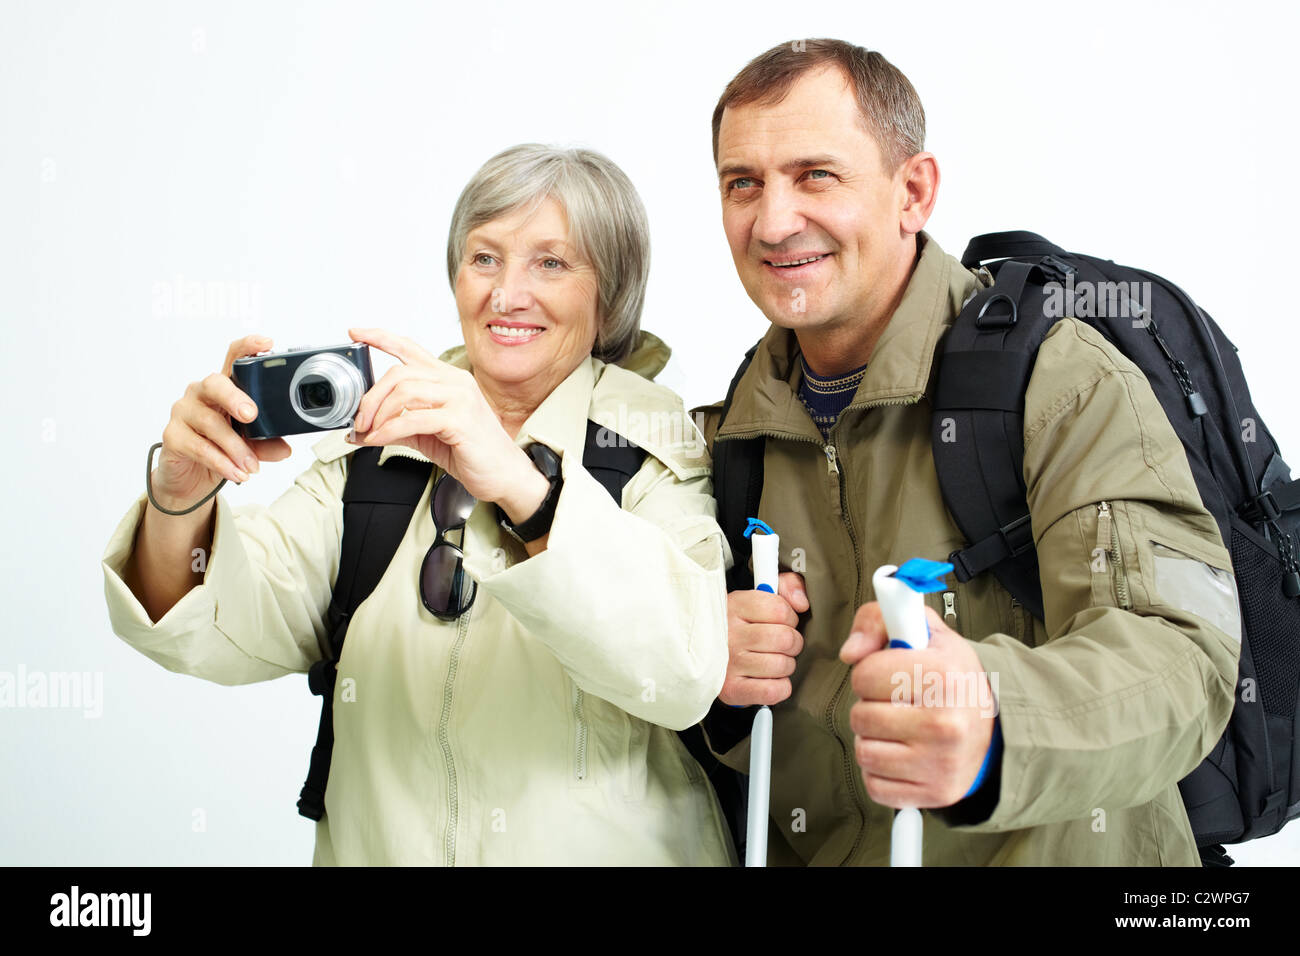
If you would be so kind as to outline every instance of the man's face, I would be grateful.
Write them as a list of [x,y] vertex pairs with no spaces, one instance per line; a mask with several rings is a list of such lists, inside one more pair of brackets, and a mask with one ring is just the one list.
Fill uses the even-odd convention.
[[912,239],[901,231],[899,212],[906,198],[902,178],[885,174],[878,145],[865,128],[846,75],[832,65],[800,76],[782,102],[772,105],[750,104],[724,110],[719,130],[718,163],[724,227],[739,277],[750,297],[774,324],[791,329],[828,330],[847,324],[872,321],[890,307],[894,291],[888,281]]

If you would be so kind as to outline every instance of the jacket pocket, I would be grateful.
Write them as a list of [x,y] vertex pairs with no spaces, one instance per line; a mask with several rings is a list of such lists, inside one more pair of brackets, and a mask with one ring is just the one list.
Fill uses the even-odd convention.
[[1241,621],[1239,599],[1235,577],[1230,570],[1215,568],[1191,555],[1153,540],[1150,542],[1154,571],[1154,588],[1158,600],[1167,605],[1191,612],[1223,631],[1239,643],[1241,639]]

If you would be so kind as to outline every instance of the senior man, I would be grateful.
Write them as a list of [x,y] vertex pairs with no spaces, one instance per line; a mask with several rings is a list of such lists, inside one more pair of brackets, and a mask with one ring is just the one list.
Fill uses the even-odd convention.
[[[744,289],[772,323],[738,381],[724,421],[721,403],[708,408],[705,432],[717,463],[727,442],[764,437],[760,517],[781,532],[783,574],[778,595],[735,589],[729,596],[730,663],[726,683],[704,726],[714,752],[738,770],[747,764],[750,705],[774,705],[769,863],[870,865],[888,861],[893,808],[923,807],[925,865],[1081,864],[1198,865],[1197,847],[1177,784],[1216,744],[1232,712],[1241,638],[1209,623],[1239,620],[1235,599],[1197,613],[1159,590],[1152,549],[1172,549],[1186,582],[1222,580],[1231,562],[1213,518],[1204,508],[1180,443],[1144,376],[1093,328],[1073,318],[1059,320],[1043,342],[1025,400],[1024,469],[1047,618],[1038,622],[988,573],[926,597],[932,645],[923,651],[888,648],[870,577],[878,566],[917,556],[940,559],[965,543],[943,504],[931,449],[931,399],[936,346],[965,301],[987,281],[944,252],[923,230],[934,208],[940,177],[936,158],[924,150],[924,113],[912,84],[880,54],[836,40],[807,40],[778,46],[754,59],[727,86],[713,114],[713,134],[724,230]],[[1115,575],[1095,573],[1096,541],[1118,534]]]

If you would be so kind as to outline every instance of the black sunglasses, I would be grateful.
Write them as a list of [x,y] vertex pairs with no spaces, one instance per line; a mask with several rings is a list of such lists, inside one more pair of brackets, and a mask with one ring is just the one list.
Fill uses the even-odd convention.
[[420,596],[425,607],[441,621],[454,621],[470,608],[476,596],[477,584],[463,569],[463,551],[461,547],[446,540],[447,533],[463,529],[476,503],[461,483],[445,472],[435,483],[431,499],[431,512],[438,534],[423,561],[420,578]]

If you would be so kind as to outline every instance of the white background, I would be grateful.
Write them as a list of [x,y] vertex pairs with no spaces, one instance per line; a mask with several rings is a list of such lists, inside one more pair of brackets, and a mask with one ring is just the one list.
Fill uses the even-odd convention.
[[[0,314],[4,319],[3,384],[11,444],[3,471],[2,670],[102,671],[105,699],[99,720],[66,710],[0,710],[0,862],[46,864],[308,863],[314,826],[294,812],[320,707],[301,677],[230,689],[165,671],[125,645],[108,629],[99,559],[111,531],[142,487],[144,456],[187,383],[219,368],[229,341],[252,330],[272,335],[278,347],[343,343],[348,325],[382,325],[441,351],[459,334],[443,260],[450,210],[467,177],[494,152],[522,140],[592,146],[615,159],[639,188],[650,215],[654,263],[643,323],[676,349],[662,380],[694,404],[719,398],[740,355],[766,325],[738,283],[722,233],[709,137],[711,110],[726,82],[754,54],[797,37],[836,36],[880,50],[909,76],[922,98],[943,177],[930,235],[957,256],[971,234],[1010,228],[1034,229],[1068,248],[1147,267],[1182,284],[1238,344],[1259,410],[1294,463],[1300,460],[1300,422],[1291,417],[1296,375],[1293,237],[1297,220],[1295,8],[1265,3],[821,3],[475,3],[0,3]],[[167,311],[158,293],[186,281],[234,284],[256,310]],[[311,460],[304,438],[293,458],[223,492],[232,503],[272,501]],[[1243,863],[1300,862],[1300,823],[1278,837],[1233,850]]]

